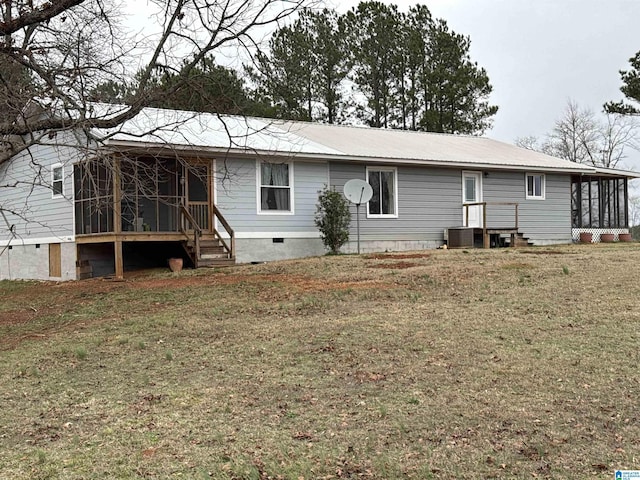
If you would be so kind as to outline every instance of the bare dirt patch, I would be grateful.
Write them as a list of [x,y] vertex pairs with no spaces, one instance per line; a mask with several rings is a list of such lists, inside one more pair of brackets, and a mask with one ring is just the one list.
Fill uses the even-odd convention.
[[26,323],[33,320],[36,314],[37,313],[30,309],[25,309],[21,310],[0,311],[0,325],[16,325]]
[[569,251],[558,249],[533,249],[531,250],[522,250],[519,252],[523,254],[546,255],[574,255],[577,253]]

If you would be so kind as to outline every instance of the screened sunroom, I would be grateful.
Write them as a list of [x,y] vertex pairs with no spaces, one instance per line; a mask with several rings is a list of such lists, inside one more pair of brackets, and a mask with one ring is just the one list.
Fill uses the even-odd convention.
[[620,176],[620,171],[616,171],[616,174],[608,174],[606,169],[597,169],[598,175],[589,175],[573,176],[571,184],[572,231],[574,240],[578,240],[580,233],[586,232],[592,233],[594,241],[600,241],[600,235],[607,233],[614,234],[615,239],[618,235],[629,232],[629,216],[628,212],[629,202],[628,184],[629,178],[633,178],[630,171],[630,177]]
[[574,176],[572,180],[572,228],[628,228],[628,178],[616,178],[597,176]]
[[[205,159],[186,159],[150,155],[130,156],[114,154],[110,156],[85,161],[74,165],[74,185],[75,231],[79,262],[90,262],[94,272],[114,273],[120,278],[125,268],[162,266],[168,258],[186,256],[194,267],[235,262],[234,249],[234,232],[213,203],[213,186],[212,161]],[[221,237],[217,227],[224,230],[226,240]]]

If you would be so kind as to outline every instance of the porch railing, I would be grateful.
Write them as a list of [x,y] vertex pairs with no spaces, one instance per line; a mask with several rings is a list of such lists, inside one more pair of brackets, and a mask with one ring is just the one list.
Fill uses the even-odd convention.
[[514,222],[514,226],[506,225],[500,225],[499,228],[504,229],[511,229],[518,230],[519,226],[519,204],[510,202],[475,202],[473,203],[467,203],[463,204],[465,211],[465,221],[464,226],[468,228],[470,213],[469,211],[470,207],[478,206],[482,207],[482,228],[485,229],[490,228],[487,224],[487,206],[514,206],[514,212],[513,216]]
[[[179,205],[180,211],[180,231],[189,239],[189,234],[192,230],[196,257],[200,259],[200,239],[203,233],[203,224],[208,226],[207,230],[209,230],[229,254],[230,258],[235,259],[236,243],[235,233],[225,218],[216,206],[212,204],[212,217],[202,218],[203,212],[208,212],[208,205],[204,208],[200,208],[196,209],[197,215],[193,215],[191,209],[186,207],[182,203]],[[213,218],[217,219],[219,224],[223,227],[228,237],[226,240],[214,226]]]
[[210,226],[209,202],[188,202],[188,208],[189,212],[197,224],[205,231],[209,230]]
[[[482,207],[482,227],[477,227],[482,229],[483,244],[484,248],[490,248],[492,234],[510,234],[512,247],[516,247],[516,239],[520,234],[519,232],[518,203],[506,202],[475,202],[462,205],[465,207],[465,227],[469,227],[470,208],[478,206]],[[508,207],[510,206],[514,207],[513,219],[514,225],[493,225],[489,226],[487,223],[487,206],[495,207],[504,206]]]
[[231,258],[235,259],[235,253],[236,249],[235,240],[235,233],[227,221],[219,210],[215,205],[212,205],[212,210],[213,215],[223,227],[229,237],[229,244],[225,240],[215,228],[213,224],[211,229],[216,237],[221,243],[229,253]]
[[200,258],[200,238],[202,234],[202,230],[201,228],[188,209],[181,203],[179,206],[181,215],[179,225],[181,231],[184,235],[188,237],[188,232],[193,229],[194,241],[194,246],[196,258]]

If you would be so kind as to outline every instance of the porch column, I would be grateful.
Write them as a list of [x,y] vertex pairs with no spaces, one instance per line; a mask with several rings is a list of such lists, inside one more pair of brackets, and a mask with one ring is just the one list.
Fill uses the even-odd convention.
[[121,212],[121,187],[120,164],[120,157],[116,154],[114,155],[113,180],[113,204],[114,220],[113,230],[116,235],[120,234],[122,229]]
[[122,241],[114,241],[114,249],[115,271],[115,275],[116,279],[123,279],[124,277],[123,270],[124,272],[123,264]]
[[113,195],[114,201],[113,205],[114,219],[114,232],[117,240],[114,243],[114,251],[115,275],[116,279],[124,279],[123,251],[122,246],[122,241],[118,239],[122,229],[121,212],[121,187],[120,164],[120,159],[117,153],[114,157],[113,180]]

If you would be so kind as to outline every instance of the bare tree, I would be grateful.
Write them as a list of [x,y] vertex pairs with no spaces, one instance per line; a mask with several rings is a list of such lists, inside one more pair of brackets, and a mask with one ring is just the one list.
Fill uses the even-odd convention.
[[620,161],[626,157],[626,151],[630,148],[638,148],[637,121],[633,118],[614,113],[605,113],[603,121],[590,109],[580,107],[576,102],[569,100],[562,117],[556,121],[553,129],[542,142],[535,137],[525,137],[515,140],[518,146],[538,151],[574,162],[609,168],[614,168]]
[[515,139],[514,143],[516,146],[530,150],[536,151],[550,155],[554,155],[554,154],[548,141],[541,140],[541,139],[535,136],[527,136],[521,137]]
[[636,195],[632,195],[634,196],[629,196],[629,225],[634,226],[640,226],[640,196]]
[[[278,23],[308,4],[312,0],[151,0],[150,10],[155,10],[152,24],[147,26],[151,34],[129,33],[122,27],[121,18],[124,5],[111,0],[0,0],[0,155],[0,165],[17,153],[57,132],[73,130],[88,132],[95,128],[106,129],[113,128],[134,117],[159,95],[171,95],[171,91],[155,89],[154,77],[169,72],[178,78],[172,88],[179,89],[183,80],[207,57],[218,51],[253,57],[265,28]],[[133,77],[137,71],[127,107],[110,111],[93,109],[88,99],[89,92],[99,84]]]
[[635,118],[615,113],[606,113],[606,123],[601,124],[601,136],[600,165],[607,167],[614,167],[626,156],[625,151],[629,148],[638,149],[637,122]]

